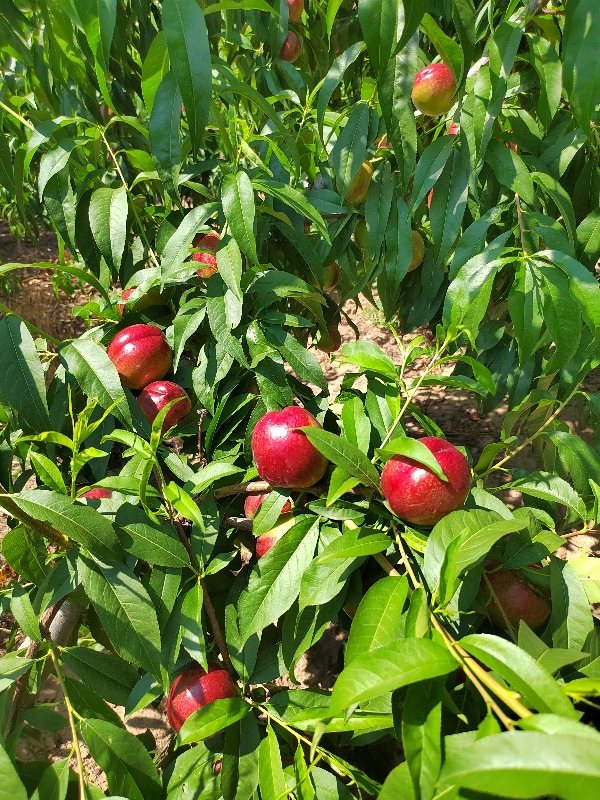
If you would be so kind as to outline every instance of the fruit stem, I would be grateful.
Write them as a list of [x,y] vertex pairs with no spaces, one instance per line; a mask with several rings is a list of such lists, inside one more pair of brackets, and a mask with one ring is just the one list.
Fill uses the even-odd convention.
[[74,710],[70,702],[61,668],[57,658],[55,648],[51,646],[50,653],[54,665],[55,671],[60,684],[66,709],[68,714],[73,742],[73,748],[75,752],[78,767],[79,795],[80,800],[85,800],[86,795],[85,786],[85,770],[78,739],[78,734],[75,722],[75,717]]

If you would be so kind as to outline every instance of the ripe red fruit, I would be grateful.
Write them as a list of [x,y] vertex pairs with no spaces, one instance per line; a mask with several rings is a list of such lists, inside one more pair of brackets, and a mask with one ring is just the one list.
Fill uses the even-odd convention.
[[99,500],[112,498],[112,491],[104,488],[94,488],[82,494],[80,497],[91,499],[97,499]]
[[456,83],[450,70],[444,63],[436,63],[421,69],[415,76],[412,94],[412,100],[416,108],[424,115],[435,117],[446,113],[453,107],[456,90]]
[[458,135],[459,133],[459,126],[456,122],[452,122],[448,129],[446,133],[446,135]]
[[[139,311],[151,306],[161,305],[161,299],[160,292],[156,289],[151,289],[139,298],[134,305],[132,310]],[[125,305],[129,298],[133,294],[137,287],[133,287],[124,291],[121,298],[123,302],[119,304],[119,310],[120,314],[124,314]]]
[[[253,494],[247,494],[244,504],[244,512],[246,517],[250,519],[254,519],[262,502],[268,497],[270,493]],[[280,514],[285,514],[291,512],[292,507],[289,499],[284,505]]]
[[[550,607],[546,600],[538,596],[518,573],[509,569],[501,569],[494,572],[488,572],[487,577],[497,599],[492,596],[484,579],[482,579],[481,587],[486,599],[492,598],[488,605],[488,612],[491,620],[500,627],[507,629],[505,616],[513,627],[518,629],[521,618],[531,629],[538,628],[547,620],[551,612]],[[504,612],[503,616],[500,605]]]
[[172,683],[166,703],[166,710],[169,723],[174,730],[178,732],[187,718],[195,711],[216,700],[235,697],[237,693],[235,685],[226,670],[219,664],[208,664],[208,674],[201,665],[194,663],[186,668]]
[[252,435],[252,452],[260,477],[273,486],[287,488],[305,488],[313,485],[322,478],[329,462],[309,441],[304,433],[294,429],[307,426],[322,428],[312,414],[305,410],[296,406],[289,406],[280,411],[270,411],[257,422]]
[[193,254],[193,261],[198,262],[205,265],[205,266],[197,270],[197,275],[203,279],[207,280],[218,271],[216,256],[215,255],[219,245],[220,237],[216,234],[211,233],[207,234],[198,234],[193,241],[193,247],[202,249],[209,252],[197,252]]
[[300,21],[303,9],[304,9],[304,0],[287,0],[289,13],[288,18],[289,22],[296,23]]
[[178,398],[183,398],[169,409],[164,420],[162,428],[162,434],[185,418],[190,412],[192,407],[189,397],[183,388],[170,381],[155,381],[144,388],[138,398],[140,407],[151,424],[163,408],[170,402]]
[[354,204],[360,204],[365,200],[369,186],[374,173],[372,166],[368,161],[364,161],[355,176],[352,180],[345,196],[345,200],[349,203]]
[[470,489],[471,479],[468,461],[462,453],[450,443],[438,437],[426,437],[418,440],[433,453],[449,481],[443,481],[424,465],[402,455],[396,455],[388,460],[382,472],[381,485],[383,494],[393,512],[401,518],[412,524],[432,526],[446,515],[462,506]]
[[156,326],[145,324],[135,324],[124,329],[115,336],[108,347],[108,356],[115,366],[124,386],[133,389],[140,389],[152,382],[163,378],[172,363],[172,352],[162,333]]
[[296,61],[301,51],[301,42],[297,35],[292,31],[288,31],[281,50],[278,55],[279,58],[285,61],[292,63]]
[[287,514],[279,518],[279,522],[274,528],[259,536],[256,541],[255,551],[258,559],[262,558],[284,535],[288,531],[294,526],[295,520],[292,514]]
[[337,351],[341,347],[342,341],[340,332],[338,326],[334,323],[327,323],[327,333],[321,333],[318,341],[316,344],[317,349],[326,353],[331,353]]

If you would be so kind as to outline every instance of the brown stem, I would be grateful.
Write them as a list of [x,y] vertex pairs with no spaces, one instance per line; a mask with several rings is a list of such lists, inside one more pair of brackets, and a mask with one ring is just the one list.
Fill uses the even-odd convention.
[[238,677],[230,658],[227,645],[217,618],[216,613],[207,589],[204,579],[200,579],[200,583],[203,591],[203,604],[207,614],[213,633],[215,641],[223,659],[224,665],[226,669],[233,679],[237,681]]
[[199,409],[197,413],[198,413],[197,441],[197,458],[200,463],[204,463],[205,461],[202,454],[202,426],[204,418],[206,414],[206,409]]
[[233,528],[246,531],[252,531],[253,527],[253,523],[250,519],[242,517],[224,517],[220,523],[220,527],[225,528]]
[[[273,487],[268,483],[264,481],[249,481],[241,484],[235,484],[217,489],[214,492],[215,499],[221,499],[238,494],[251,493],[265,493],[271,491]],[[327,484],[316,484],[311,487],[302,490],[304,491],[319,496],[328,490]],[[204,499],[205,495],[202,495],[195,499],[198,504]]]

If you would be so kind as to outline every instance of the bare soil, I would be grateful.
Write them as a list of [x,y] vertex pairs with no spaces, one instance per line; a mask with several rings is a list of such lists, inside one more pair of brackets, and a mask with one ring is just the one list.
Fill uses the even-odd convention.
[[[21,290],[0,300],[3,304],[49,335],[61,340],[79,335],[84,329],[82,320],[71,315],[72,306],[85,303],[86,294],[78,288],[73,299],[62,293],[58,301],[53,294],[50,269],[25,268],[15,271]],[[506,406],[501,406],[484,417],[480,416],[473,397],[465,392],[434,387],[421,392],[417,404],[442,428],[450,441],[468,447],[475,462],[487,444],[498,441]],[[345,638],[345,633],[333,623],[318,643],[302,658],[295,671],[301,687],[331,688],[339,672],[339,652]],[[6,224],[0,220],[0,264],[13,263],[32,264],[42,262],[58,264],[56,241],[53,234],[43,232],[38,242],[18,242],[13,239]],[[392,332],[382,324],[378,313],[365,301],[365,309],[351,302],[346,305],[345,310],[358,330],[361,339],[374,342],[397,364],[400,360],[400,353]],[[67,757],[71,751],[70,730],[66,727],[61,731],[41,734],[36,738],[29,738],[20,747],[19,756],[26,760],[56,760]],[[150,729],[159,752],[167,746],[170,734],[163,703],[157,708],[150,706],[127,719],[127,728],[137,736]],[[344,375],[354,368],[342,364],[336,356],[330,357],[315,350],[323,367],[332,399],[337,395]],[[590,553],[600,554],[600,543],[596,536],[580,536],[570,540],[558,554],[565,558],[575,557],[582,547]],[[52,676],[46,681],[38,702],[56,703],[56,710],[64,713],[59,685]],[[563,416],[572,431],[591,442],[594,433],[580,423],[576,407],[566,409]],[[103,789],[107,788],[105,776],[93,761],[82,743],[85,766],[91,779]],[[0,616],[0,655],[2,655],[14,621],[9,613]],[[343,343],[354,341],[357,334],[345,320],[340,327]],[[600,387],[600,368],[587,379],[585,389],[595,393]],[[5,574],[6,566],[0,555],[0,584],[11,576]],[[521,502],[520,495],[507,493],[506,499],[516,506]],[[530,457],[524,455],[518,463],[523,466],[533,467]],[[421,432],[418,426],[408,424],[409,432],[417,435]],[[6,527],[5,518],[0,515],[0,538]],[[416,362],[412,374],[416,376],[423,365]],[[421,333],[430,337],[428,331],[419,331],[405,340]],[[123,707],[113,707],[123,717]]]

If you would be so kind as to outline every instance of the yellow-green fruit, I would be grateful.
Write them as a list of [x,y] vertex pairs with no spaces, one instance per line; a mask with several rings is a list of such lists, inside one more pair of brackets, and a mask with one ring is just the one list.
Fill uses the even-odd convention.
[[364,161],[352,181],[345,196],[345,200],[352,204],[359,204],[364,201],[374,172],[372,167],[368,161]]
[[337,261],[326,266],[323,270],[323,291],[331,291],[337,287],[340,275],[340,268]]
[[364,219],[360,219],[356,225],[354,231],[354,239],[356,243],[363,251],[366,247],[367,237],[367,230],[366,223]]
[[316,345],[317,349],[321,350],[322,352],[329,353],[337,351],[341,346],[342,341],[340,332],[338,326],[333,323],[327,323],[327,333],[321,333],[319,340]]
[[408,271],[409,273],[420,266],[424,259],[425,249],[423,238],[417,231],[413,230],[412,233],[412,237],[413,251],[412,258]]

